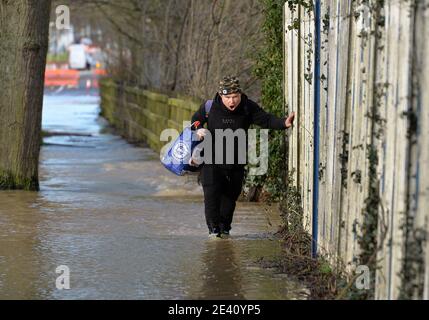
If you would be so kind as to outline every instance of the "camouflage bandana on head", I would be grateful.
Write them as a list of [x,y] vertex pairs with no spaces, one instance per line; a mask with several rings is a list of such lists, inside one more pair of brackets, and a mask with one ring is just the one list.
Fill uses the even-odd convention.
[[219,94],[224,95],[241,92],[241,88],[240,85],[239,80],[237,77],[233,76],[226,76],[220,81],[219,86]]

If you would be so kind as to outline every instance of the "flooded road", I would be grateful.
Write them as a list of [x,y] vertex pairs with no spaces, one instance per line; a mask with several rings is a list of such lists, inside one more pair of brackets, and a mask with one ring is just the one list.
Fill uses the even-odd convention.
[[[260,257],[274,257],[280,250],[279,243],[269,239],[269,234],[280,224],[278,214],[253,203],[239,203],[235,214],[231,240],[208,240],[205,226],[202,191],[193,177],[176,177],[161,166],[158,155],[149,149],[136,147],[110,132],[104,120],[99,117],[99,99],[97,94],[62,92],[45,95],[43,118],[43,130],[67,135],[45,136],[40,158],[40,192],[7,191],[0,193],[0,299],[290,299],[299,298],[302,291],[298,284],[272,270],[259,268],[257,261]],[[56,267],[66,265],[70,271],[70,290],[56,289]]]

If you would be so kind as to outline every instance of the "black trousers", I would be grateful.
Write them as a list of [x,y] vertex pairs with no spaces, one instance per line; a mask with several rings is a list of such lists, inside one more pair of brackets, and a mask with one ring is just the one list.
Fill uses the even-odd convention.
[[210,232],[215,232],[230,231],[237,200],[241,193],[244,177],[244,167],[239,167],[232,169],[225,169],[215,165],[203,165],[201,173],[201,181],[204,193],[205,211],[206,222]]

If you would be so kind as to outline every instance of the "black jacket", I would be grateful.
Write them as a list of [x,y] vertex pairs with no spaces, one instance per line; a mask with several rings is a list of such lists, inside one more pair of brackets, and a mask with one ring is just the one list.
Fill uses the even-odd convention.
[[[207,122],[207,129],[211,132],[213,144],[213,158],[212,163],[215,163],[215,129],[230,129],[234,131],[238,129],[244,129],[246,134],[246,160],[247,158],[247,131],[253,123],[264,129],[274,129],[281,130],[286,129],[285,122],[286,118],[279,118],[271,114],[266,112],[255,102],[251,100],[244,94],[242,94],[240,104],[232,111],[227,108],[222,102],[220,95],[217,93],[213,100],[213,104],[208,117],[206,117],[205,107],[205,103],[195,112],[192,118],[192,124],[196,121],[200,122],[199,126],[192,129],[201,129]],[[234,164],[226,164],[226,143],[224,142],[223,150],[224,160],[219,166],[226,169],[233,169],[237,167],[241,167],[245,165],[238,160],[238,141],[234,141]]]

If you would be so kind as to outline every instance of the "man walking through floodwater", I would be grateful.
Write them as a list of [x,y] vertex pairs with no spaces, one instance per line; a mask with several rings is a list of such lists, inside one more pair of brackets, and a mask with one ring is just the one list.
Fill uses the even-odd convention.
[[[246,148],[247,146],[247,133],[250,125],[255,124],[264,129],[270,129],[283,130],[291,127],[294,121],[295,113],[291,113],[287,118],[279,118],[265,111],[256,103],[247,97],[242,91],[237,77],[227,76],[220,81],[218,91],[213,100],[204,103],[192,117],[192,123],[197,122],[195,129],[200,141],[209,135],[213,137],[217,136],[216,131],[223,130],[235,131],[244,130],[246,137]],[[209,231],[209,237],[213,238],[217,237],[224,238],[229,237],[233,215],[238,197],[241,193],[244,176],[244,168],[246,164],[239,160],[239,141],[234,141],[232,149],[234,153],[232,161],[213,161],[219,159],[214,152],[223,151],[222,160],[228,159],[227,149],[224,140],[212,139],[212,163],[204,163],[201,170],[201,181],[204,193],[205,213],[206,220]],[[191,159],[190,165],[197,163]],[[207,130],[202,126],[207,123]]]

